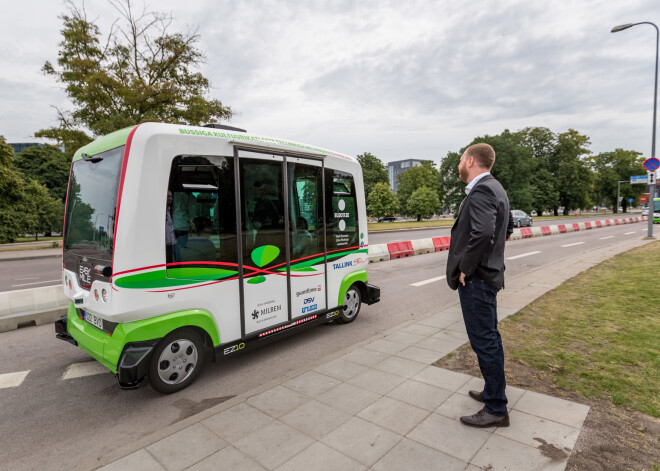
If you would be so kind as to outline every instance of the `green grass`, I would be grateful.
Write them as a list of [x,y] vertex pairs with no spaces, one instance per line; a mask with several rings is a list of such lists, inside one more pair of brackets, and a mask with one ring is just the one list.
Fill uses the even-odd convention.
[[34,237],[29,237],[17,238],[14,243],[39,242],[50,241],[60,241],[62,240],[62,236],[45,237],[41,236],[35,241]]
[[556,385],[595,400],[608,399],[615,405],[629,407],[654,417],[660,416],[660,240],[617,256],[577,276],[523,309],[520,313],[500,325],[505,347],[513,357],[550,373]]

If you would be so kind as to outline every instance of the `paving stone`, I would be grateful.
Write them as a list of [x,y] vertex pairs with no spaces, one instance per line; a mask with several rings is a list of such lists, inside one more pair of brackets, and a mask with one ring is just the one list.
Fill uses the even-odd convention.
[[440,330],[438,327],[434,327],[425,325],[417,323],[410,325],[401,330],[404,332],[420,335],[426,337],[431,336],[436,333]]
[[456,420],[450,419],[437,414],[432,414],[408,434],[409,438],[435,449],[455,457],[469,463],[471,459],[493,433],[490,431],[468,427]]
[[358,413],[359,417],[386,428],[399,434],[404,435],[431,413],[427,410],[423,409],[405,403],[389,397],[383,397]]
[[436,413],[448,418],[455,420],[459,420],[461,416],[472,415],[482,409],[484,405],[468,396],[462,394],[454,393],[435,410]]
[[202,423],[218,435],[230,442],[234,443],[250,433],[269,424],[275,422],[273,418],[246,403],[241,403],[204,420]]
[[[455,392],[468,396],[470,390],[482,391],[484,387],[484,382],[482,378],[474,377]],[[525,392],[525,390],[515,387],[511,386],[507,386],[505,392],[508,402],[507,406],[510,411]]]
[[367,467],[343,454],[336,451],[321,443],[317,442],[312,445],[281,466],[275,471],[358,471],[365,470]]
[[400,352],[396,353],[396,356],[424,363],[428,365],[432,364],[439,359],[444,355],[434,351],[414,346],[405,349]]
[[412,377],[412,379],[444,389],[452,391],[455,391],[469,381],[471,377],[467,375],[440,368],[433,366],[429,366]]
[[569,456],[580,434],[580,429],[550,421],[536,416],[513,410],[510,414],[511,427],[499,428],[494,433],[531,446],[536,447],[543,445],[556,447],[557,451],[564,450]]
[[138,451],[130,454],[99,469],[99,471],[124,471],[128,469],[132,469],[144,471],[165,471],[166,469],[158,463],[158,461],[144,449]]
[[445,312],[431,316],[418,322],[419,324],[432,327],[436,327],[442,329],[447,327],[462,319],[462,313],[453,311],[451,312]]
[[382,395],[369,390],[346,383],[342,383],[326,392],[316,397],[317,400],[337,408],[349,414],[353,415],[357,413],[380,398]]
[[391,355],[362,348],[361,349],[355,350],[343,356],[342,358],[349,361],[362,365],[370,367],[374,366],[384,360],[390,357]]
[[365,349],[373,350],[379,352],[389,354],[393,354],[402,350],[407,346],[404,344],[383,339],[378,339],[364,346]]
[[377,463],[372,468],[377,471],[405,470],[426,471],[463,471],[468,464],[464,462],[444,453],[411,440],[404,438]]
[[175,471],[182,470],[200,461],[227,446],[227,442],[218,436],[209,429],[198,423],[171,435],[147,447],[146,450],[151,454],[170,471]]
[[398,357],[391,357],[374,366],[375,369],[407,378],[417,373],[429,365],[426,364]]
[[315,368],[315,371],[322,374],[345,381],[367,370],[368,366],[361,365],[354,362],[348,361],[342,358],[337,359]]
[[495,434],[493,434],[475,456],[471,461],[471,464],[492,471],[512,471],[525,470],[564,471],[566,464],[566,459],[554,458],[542,455],[541,450]]
[[389,396],[412,405],[429,411],[433,411],[448,398],[453,394],[450,391],[413,380],[408,380],[398,386],[387,394]]
[[457,342],[461,342],[461,344],[468,342],[468,338],[467,333],[463,332],[457,332],[446,329],[444,329],[430,337],[436,339],[447,340],[453,343]]
[[427,338],[422,341],[415,346],[438,352],[442,356],[443,356],[461,346],[464,342],[454,340],[431,338]]
[[331,406],[318,401],[312,400],[290,412],[280,419],[283,422],[318,440],[350,419],[351,415]]
[[311,445],[314,441],[312,438],[280,422],[276,421],[246,436],[234,444],[242,452],[252,458],[268,469],[274,469],[289,460],[301,451]]
[[374,464],[400,441],[401,436],[384,428],[354,416],[353,418],[326,436],[325,441],[326,444],[365,465],[370,466]]
[[387,393],[403,382],[406,378],[374,369],[371,369],[354,377],[348,381],[348,383],[358,387],[372,391],[381,395],[383,395]]
[[307,395],[311,397],[314,397],[330,389],[340,383],[338,379],[312,371],[308,371],[282,384],[286,387]]
[[531,391],[526,391],[515,405],[514,409],[577,428],[581,428],[586,417],[589,411],[589,406],[538,393]]
[[289,412],[299,406],[310,400],[308,396],[288,388],[281,386],[277,386],[257,395],[250,397],[246,402],[252,406],[274,417],[279,417]]
[[[234,447],[230,445],[223,449],[199,462],[193,466],[187,469],[187,471],[214,471],[221,470],[262,471],[266,469]],[[133,468],[139,470],[141,468]]]
[[463,319],[460,320],[455,322],[447,327],[446,326],[446,330],[452,331],[454,332],[465,333],[467,336],[465,325]]
[[406,345],[405,347],[416,344],[418,342],[426,338],[426,336],[407,332],[402,331],[398,331],[384,337],[384,340],[402,344]]

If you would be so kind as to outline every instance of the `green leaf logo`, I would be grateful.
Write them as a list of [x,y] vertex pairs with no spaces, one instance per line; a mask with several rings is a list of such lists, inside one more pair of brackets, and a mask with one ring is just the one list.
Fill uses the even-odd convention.
[[267,280],[266,279],[264,276],[260,276],[256,277],[248,279],[247,283],[252,284],[258,284],[263,282]]
[[260,268],[268,264],[277,258],[280,252],[279,248],[275,246],[269,245],[265,245],[257,248],[252,251],[251,257],[256,266]]

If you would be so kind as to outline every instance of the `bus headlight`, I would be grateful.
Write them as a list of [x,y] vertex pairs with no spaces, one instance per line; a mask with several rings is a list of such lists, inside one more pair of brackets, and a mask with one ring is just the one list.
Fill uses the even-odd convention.
[[104,288],[101,293],[102,298],[103,302],[107,302],[108,300],[108,293],[106,289]]

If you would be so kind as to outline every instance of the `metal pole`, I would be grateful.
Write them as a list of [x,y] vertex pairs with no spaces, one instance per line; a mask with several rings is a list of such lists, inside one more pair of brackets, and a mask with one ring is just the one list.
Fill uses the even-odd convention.
[[618,210],[620,197],[620,183],[625,183],[629,182],[627,180],[617,181],[617,196],[614,209],[616,209],[616,211],[613,211],[613,212],[618,214]]
[[[657,99],[658,77],[658,61],[660,42],[660,32],[657,26],[651,22],[641,22],[633,24],[627,24],[618,26],[612,29],[612,32],[618,32],[640,24],[648,24],[652,26],[656,29],[656,53],[655,70],[654,93],[653,120],[651,157],[655,157],[656,125]],[[649,208],[648,231],[648,238],[653,238],[653,213],[654,205],[653,200],[655,196],[656,186],[656,184],[649,185]]]

